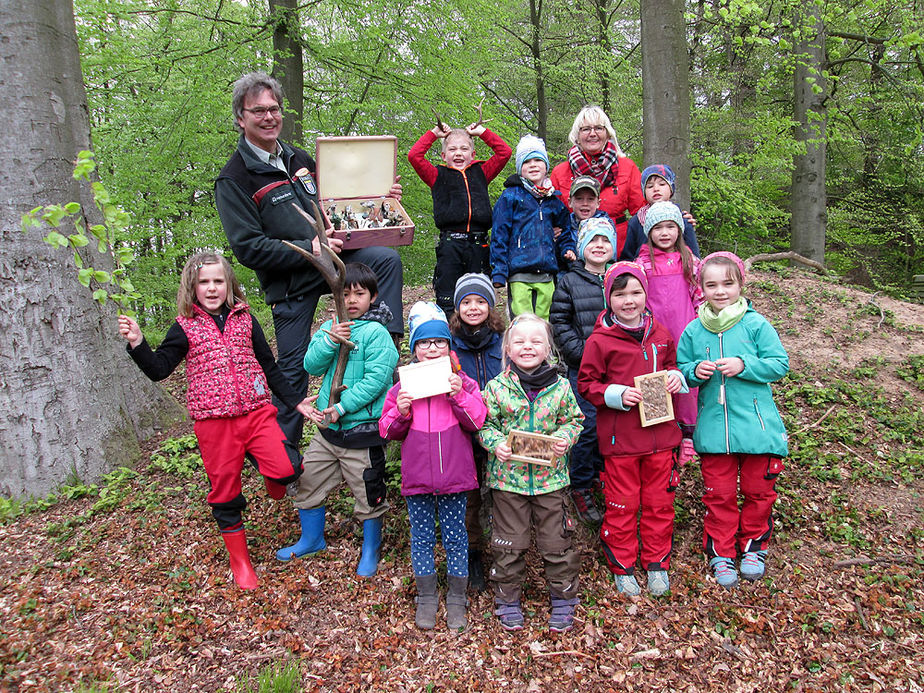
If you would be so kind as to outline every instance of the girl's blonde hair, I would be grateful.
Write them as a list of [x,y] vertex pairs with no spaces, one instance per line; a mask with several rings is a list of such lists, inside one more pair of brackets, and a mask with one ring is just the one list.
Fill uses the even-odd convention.
[[458,138],[467,139],[471,145],[474,152],[474,139],[469,132],[461,128],[452,128],[449,133],[442,139],[441,150],[445,154],[450,138]]
[[543,327],[546,335],[549,353],[548,360],[551,362],[558,362],[558,352],[554,342],[552,328],[549,322],[533,313],[523,313],[513,318],[506,330],[503,337],[502,344],[502,366],[505,370],[510,364],[510,360],[508,354],[508,348],[512,331],[517,327],[529,324],[537,324]]
[[193,305],[197,304],[196,295],[196,287],[198,283],[200,269],[205,265],[217,264],[221,265],[227,288],[227,294],[225,305],[229,308],[233,308],[236,304],[245,302],[245,296],[228,260],[220,254],[212,251],[205,251],[193,255],[186,263],[182,271],[177,296],[177,310],[180,315],[186,317],[193,317]]
[[617,151],[618,156],[623,157],[625,156],[618,143],[615,131],[609,118],[600,106],[593,105],[586,105],[578,113],[573,123],[569,136],[569,140],[573,145],[577,145],[579,132],[582,126],[586,126],[603,125],[608,133],[609,139],[614,145]]

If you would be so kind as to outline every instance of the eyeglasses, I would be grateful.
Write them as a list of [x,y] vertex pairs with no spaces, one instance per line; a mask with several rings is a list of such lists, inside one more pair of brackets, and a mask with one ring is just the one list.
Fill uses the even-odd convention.
[[252,113],[257,120],[264,119],[267,113],[271,114],[274,118],[279,116],[281,113],[281,108],[277,105],[269,107],[241,108],[243,110]]
[[606,131],[606,127],[602,125],[594,125],[592,126],[583,126],[579,128],[579,132],[583,134],[588,134],[593,131],[601,133]]
[[438,348],[444,348],[449,346],[449,340],[442,338],[436,338],[434,339],[420,339],[415,344],[415,348],[419,346],[425,349],[429,349],[432,345]]

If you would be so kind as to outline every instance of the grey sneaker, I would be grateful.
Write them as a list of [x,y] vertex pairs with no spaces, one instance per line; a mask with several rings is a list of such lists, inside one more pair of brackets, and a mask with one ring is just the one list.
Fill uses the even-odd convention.
[[618,592],[630,596],[638,596],[641,592],[640,587],[634,575],[614,575],[616,586]]
[[653,596],[661,596],[668,592],[670,588],[669,576],[666,570],[653,570],[648,572],[647,579],[648,589]]
[[732,589],[738,586],[738,574],[734,562],[731,558],[721,557],[715,557],[711,559],[709,564],[719,585],[727,589]]
[[767,550],[761,550],[757,551],[750,551],[743,554],[740,565],[741,577],[750,581],[755,581],[760,579],[765,573],[765,565],[767,554]]

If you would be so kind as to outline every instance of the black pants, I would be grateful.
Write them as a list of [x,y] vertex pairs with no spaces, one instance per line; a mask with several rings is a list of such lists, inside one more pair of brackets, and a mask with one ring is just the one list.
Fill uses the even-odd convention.
[[[279,367],[298,392],[303,395],[307,392],[308,376],[303,363],[311,337],[311,329],[319,298],[324,294],[330,294],[330,289],[324,284],[312,292],[275,304],[272,309],[277,346]],[[403,270],[400,257],[393,248],[369,247],[342,252],[341,257],[344,262],[361,262],[366,264],[375,272],[378,282],[378,299],[386,303],[394,315],[393,320],[386,326],[392,334],[403,335],[403,313],[402,304]],[[273,401],[279,411],[277,419],[283,432],[291,443],[298,447],[302,436],[303,416],[274,396]]]
[[486,233],[468,234],[442,234],[436,249],[436,265],[433,278],[433,287],[437,305],[446,312],[447,318],[455,309],[453,299],[457,280],[464,274],[473,272],[490,275],[488,238]]

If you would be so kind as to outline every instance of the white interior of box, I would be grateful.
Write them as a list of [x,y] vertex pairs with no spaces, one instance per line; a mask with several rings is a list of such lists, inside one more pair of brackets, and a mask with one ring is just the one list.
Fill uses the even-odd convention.
[[396,174],[397,138],[392,136],[373,137],[319,137],[316,142],[316,158],[320,196],[321,200],[383,196],[388,194]]

